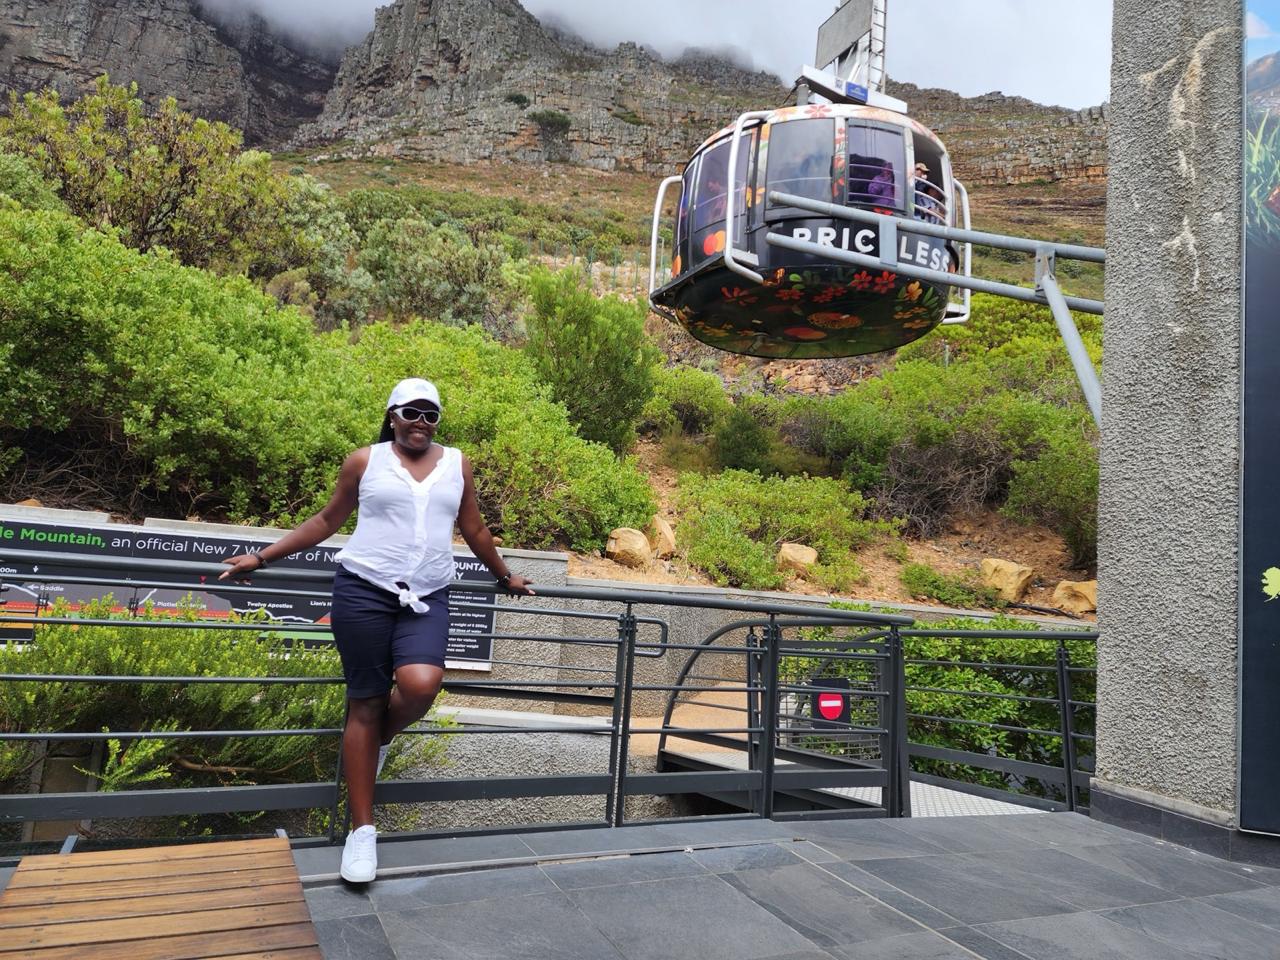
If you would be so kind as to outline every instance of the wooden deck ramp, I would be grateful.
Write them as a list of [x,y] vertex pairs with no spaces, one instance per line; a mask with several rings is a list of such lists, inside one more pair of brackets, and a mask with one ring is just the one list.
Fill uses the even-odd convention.
[[318,960],[322,957],[287,839],[269,839],[25,857],[0,895],[0,960],[86,960],[196,960],[203,957],[230,960]]

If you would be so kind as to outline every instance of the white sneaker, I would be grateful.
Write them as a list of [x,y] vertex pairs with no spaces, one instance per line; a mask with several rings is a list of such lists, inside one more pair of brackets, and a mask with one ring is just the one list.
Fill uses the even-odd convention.
[[375,780],[379,778],[389,752],[389,744],[380,746],[377,761],[375,773]]
[[364,825],[351,832],[346,839],[341,862],[340,874],[343,879],[353,883],[368,883],[375,879],[377,867],[376,842],[377,836],[376,828],[371,825]]

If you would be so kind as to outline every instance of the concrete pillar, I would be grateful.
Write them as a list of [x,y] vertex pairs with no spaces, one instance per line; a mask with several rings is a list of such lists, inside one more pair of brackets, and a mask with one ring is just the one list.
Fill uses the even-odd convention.
[[1280,849],[1237,831],[1239,521],[1242,312],[1242,0],[1115,0],[1109,165],[1103,436],[1101,456],[1098,750],[1093,813],[1223,856],[1280,861]]

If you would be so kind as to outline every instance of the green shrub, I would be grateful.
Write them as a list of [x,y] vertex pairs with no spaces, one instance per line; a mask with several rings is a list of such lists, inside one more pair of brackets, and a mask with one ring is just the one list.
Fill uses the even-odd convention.
[[596,298],[581,273],[569,269],[556,274],[540,269],[533,272],[528,283],[531,310],[526,319],[528,338],[525,350],[542,380],[551,386],[552,395],[564,405],[582,437],[603,443],[620,453],[634,442],[636,427],[653,393],[658,352],[644,333],[645,308],[611,296]]
[[56,186],[44,178],[35,162],[27,157],[0,151],[0,195],[5,195],[25,208],[39,210],[65,210],[65,206],[58,196]]
[[776,473],[772,458],[775,447],[779,441],[776,429],[766,420],[770,406],[762,401],[743,397],[732,409],[716,429],[713,444],[717,460],[722,469],[753,471],[767,475]]
[[519,109],[523,110],[529,106],[531,102],[529,98],[522,93],[516,92],[509,92],[504,97],[504,101],[513,104]]
[[568,115],[557,110],[545,109],[528,114],[529,119],[533,121],[547,135],[562,135],[568,132],[572,124],[572,118]]
[[679,480],[679,538],[691,563],[707,572],[717,583],[750,588],[776,588],[785,582],[775,567],[776,553],[783,542],[805,543],[817,550],[826,581],[848,585],[860,577],[853,554],[859,547],[893,532],[892,525],[865,519],[868,505],[859,494],[828,478],[768,477],[737,470],[706,477],[693,473],[682,474]]
[[134,87],[113,86],[102,76],[93,92],[64,107],[56,90],[10,96],[8,117],[0,119],[0,147],[32,159],[72,213],[96,227],[115,227],[123,244],[145,251],[164,246],[184,263],[201,266],[239,262],[265,235],[281,229],[282,179],[272,173],[266,153],[243,151],[241,135],[224,124],[205,121],[179,110],[174,99],[165,100],[154,115],[148,115]]
[[996,590],[982,586],[972,574],[962,575],[950,575],[939,572],[927,564],[914,563],[905,565],[899,575],[900,582],[917,599],[933,600],[946,606],[968,608],[978,607],[999,608],[1005,606]]
[[[345,702],[343,683],[266,684],[252,681],[245,683],[172,683],[86,684],[34,681],[4,684],[0,691],[0,729],[5,732],[142,731],[146,732],[337,728],[342,726]],[[139,620],[173,620],[173,628],[141,627],[124,620],[110,627],[40,626],[31,644],[0,643],[0,671],[8,673],[119,676],[342,677],[340,661],[333,646],[302,647],[273,633],[201,629],[185,625],[200,614],[193,604],[174,618],[143,608]],[[100,770],[84,770],[99,780],[99,790],[127,790],[153,784],[174,789],[293,782],[323,782],[332,780],[338,744],[337,737],[301,735],[279,737],[199,738],[111,738]],[[443,759],[448,736],[398,738],[390,762],[429,763]],[[21,743],[0,751],[0,783],[15,783],[35,759],[34,745]],[[80,616],[113,619],[111,596],[84,605]],[[434,715],[427,722],[448,728],[454,721]],[[68,608],[59,600],[52,613],[66,616]],[[256,819],[253,812],[234,815],[241,821]]]
[[643,410],[642,427],[648,433],[664,433],[677,429],[687,435],[702,434],[714,428],[731,411],[731,404],[725,392],[722,381],[715,374],[689,367],[665,368],[657,368],[654,394]]
[[398,328],[379,323],[362,329],[355,343],[338,333],[325,340],[332,365],[364,380],[356,410],[379,410],[391,386],[405,376],[428,374],[441,390],[444,412],[439,435],[441,442],[460,447],[473,462],[478,498],[487,521],[502,532],[508,546],[542,548],[561,543],[582,551],[602,547],[610,531],[618,526],[642,527],[655,512],[651,490],[631,460],[619,461],[607,448],[576,436],[565,407],[555,402],[527,357],[492,340],[476,328],[456,329],[420,322]]
[[1044,446],[1034,458],[1014,461],[1014,474],[1004,512],[1012,518],[1026,522],[1042,524],[1059,533],[1067,544],[1074,567],[1089,567],[1097,562],[1097,515],[1099,468],[1096,450],[1088,440],[1065,433],[1056,433],[1045,437]]
[[403,376],[430,375],[447,398],[441,438],[471,455],[487,520],[502,527],[510,546],[542,547],[560,541],[584,550],[601,545],[613,527],[642,525],[654,512],[648,485],[631,464],[574,435],[564,408],[553,401],[527,358],[473,328],[457,329],[426,322],[370,325],[353,338],[345,330],[318,336],[299,312],[281,307],[243,278],[219,278],[156,254],[140,254],[62,214],[0,208],[0,470],[9,473],[18,459],[27,485],[51,475],[62,488],[88,491],[99,508],[135,515],[209,516],[253,523],[294,523],[326,502],[338,466],[349,451],[374,439],[388,390]]
[[495,336],[509,336],[513,327],[514,292],[503,270],[507,257],[499,246],[484,242],[477,243],[453,225],[433,226],[417,218],[379,221],[371,228],[358,261],[373,279],[374,305],[396,317],[419,316],[447,325],[477,324]]

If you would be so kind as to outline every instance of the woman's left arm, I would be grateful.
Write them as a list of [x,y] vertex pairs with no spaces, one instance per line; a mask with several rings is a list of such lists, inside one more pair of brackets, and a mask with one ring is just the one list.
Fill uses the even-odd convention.
[[463,538],[476,557],[484,563],[498,580],[507,579],[507,589],[510,593],[528,596],[535,595],[530,586],[533,581],[510,571],[498,550],[480,512],[475,490],[472,468],[468,458],[462,456],[462,469],[464,487],[457,518],[457,525]]

